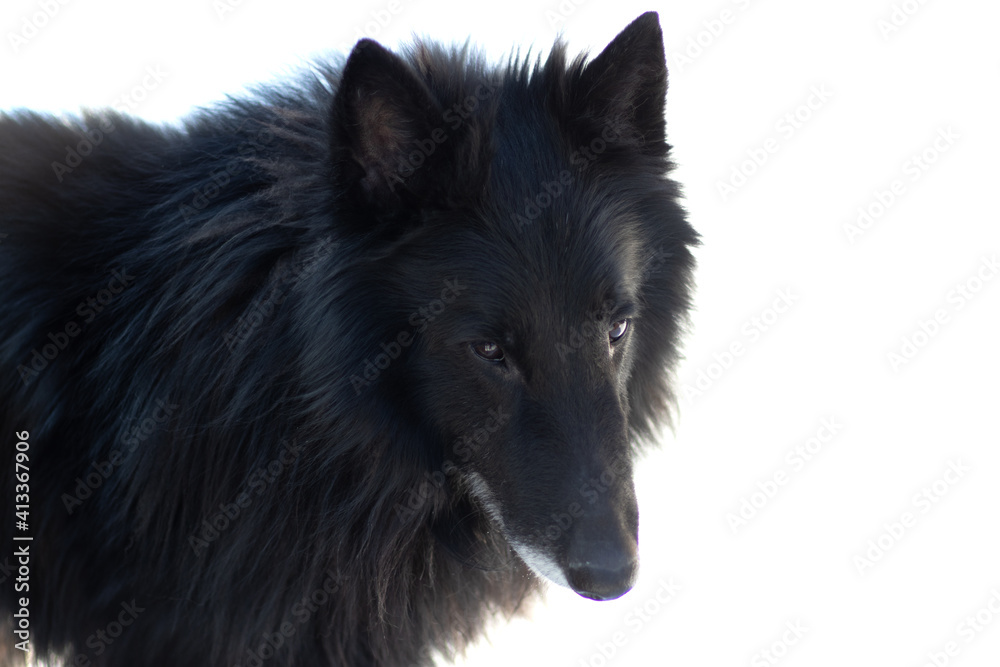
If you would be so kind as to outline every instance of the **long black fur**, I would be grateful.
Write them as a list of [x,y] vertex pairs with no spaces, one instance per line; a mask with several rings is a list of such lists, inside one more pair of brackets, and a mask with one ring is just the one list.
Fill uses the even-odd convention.
[[[678,205],[662,118],[666,76],[657,17],[647,13],[596,59],[568,61],[561,44],[542,62],[490,67],[468,51],[419,42],[399,58],[368,40],[359,44],[345,65],[317,66],[294,85],[271,87],[195,114],[177,128],[153,125],[106,110],[66,120],[21,110],[0,116],[0,437],[3,443],[3,544],[14,544],[14,433],[29,431],[32,556],[29,594],[14,592],[13,575],[2,585],[0,660],[16,658],[13,615],[23,594],[30,596],[31,642],[37,652],[81,665],[428,665],[434,649],[450,655],[477,637],[491,615],[517,613],[538,583],[459,476],[446,470],[453,443],[511,407],[507,389],[492,390],[429,356],[429,349],[493,313],[521,312],[524,326],[568,333],[544,341],[544,355],[583,365],[566,313],[584,313],[607,295],[588,288],[606,278],[626,287],[638,310],[619,397],[633,449],[666,419],[673,399],[668,380],[688,305],[695,236]],[[529,203],[564,170],[572,174],[570,185],[534,218]],[[461,293],[440,316],[411,318],[442,295],[449,279]],[[527,446],[502,423],[487,448]],[[441,118],[457,104],[468,116],[455,126]],[[401,171],[396,165],[416,150],[420,167]],[[426,139],[438,127],[448,136],[431,151]],[[371,367],[382,353],[397,357],[382,370]],[[391,353],[401,331],[413,339]],[[609,126],[613,141],[592,143]]]

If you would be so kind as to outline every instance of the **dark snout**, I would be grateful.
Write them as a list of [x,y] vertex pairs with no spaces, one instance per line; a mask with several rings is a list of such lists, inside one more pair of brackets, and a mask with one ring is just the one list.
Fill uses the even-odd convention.
[[570,533],[564,571],[570,587],[581,596],[595,600],[610,600],[620,597],[632,588],[638,571],[637,534],[637,508],[630,478],[616,502],[608,502],[591,514],[585,514]]
[[507,519],[506,527],[514,548],[535,574],[570,588],[584,598],[601,601],[619,598],[633,587],[638,571],[638,510],[632,475],[632,452],[629,441],[623,398],[618,395],[617,385],[606,379],[591,377],[597,373],[584,364],[574,367],[578,374],[567,373],[561,382],[548,385],[554,393],[543,401],[529,401],[522,415],[531,447],[520,453],[512,466],[524,472],[514,477],[524,485],[520,489],[508,483],[505,490],[511,493],[510,509],[521,508],[527,522],[518,527],[516,519]]

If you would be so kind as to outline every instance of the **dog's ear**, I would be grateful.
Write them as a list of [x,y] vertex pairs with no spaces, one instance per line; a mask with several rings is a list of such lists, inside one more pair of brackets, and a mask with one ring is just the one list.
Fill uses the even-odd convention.
[[344,67],[333,105],[333,155],[335,172],[342,185],[351,195],[361,197],[365,205],[387,213],[428,194],[423,187],[429,180],[424,172],[434,170],[427,167],[440,156],[438,135],[443,135],[442,110],[425,84],[404,60],[370,39],[362,39],[353,49]]
[[664,108],[667,85],[667,73],[662,33],[656,12],[646,12],[631,23],[595,58],[584,67],[576,83],[574,105],[587,118],[599,128],[608,127],[625,132],[641,143],[652,146],[661,145],[665,138]]

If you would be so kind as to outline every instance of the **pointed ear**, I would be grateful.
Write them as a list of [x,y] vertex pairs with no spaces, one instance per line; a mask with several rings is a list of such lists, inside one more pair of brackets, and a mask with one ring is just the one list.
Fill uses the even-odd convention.
[[664,108],[667,85],[667,74],[662,34],[656,12],[646,12],[631,23],[595,58],[584,67],[578,82],[576,108],[585,110],[582,116],[589,117],[599,128],[610,125],[616,129],[623,129],[635,139],[643,144],[661,145],[665,138]]
[[333,152],[336,173],[347,190],[383,211],[421,194],[421,185],[427,181],[428,164],[441,156],[440,143],[442,110],[425,84],[404,60],[370,39],[362,39],[353,49],[344,67],[333,105]]

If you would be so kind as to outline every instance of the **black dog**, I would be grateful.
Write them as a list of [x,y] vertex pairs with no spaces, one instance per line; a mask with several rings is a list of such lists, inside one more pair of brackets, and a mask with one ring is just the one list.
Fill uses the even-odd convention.
[[[558,44],[545,61],[490,67],[466,51],[419,43],[400,58],[369,39],[358,43],[346,63],[195,115],[176,130],[109,113],[85,115],[73,124],[25,111],[0,117],[0,430],[3,441],[3,543],[23,549],[27,577],[2,586],[3,644],[11,660],[22,640],[70,665],[427,665],[434,651],[459,651],[495,612],[514,613],[543,577],[600,601],[629,591],[636,575],[638,514],[632,480],[631,455],[667,416],[673,399],[668,381],[689,302],[696,237],[677,202],[663,120],[667,70],[657,16],[648,12],[631,24],[596,58],[569,61]],[[25,523],[9,507],[31,504]]]

